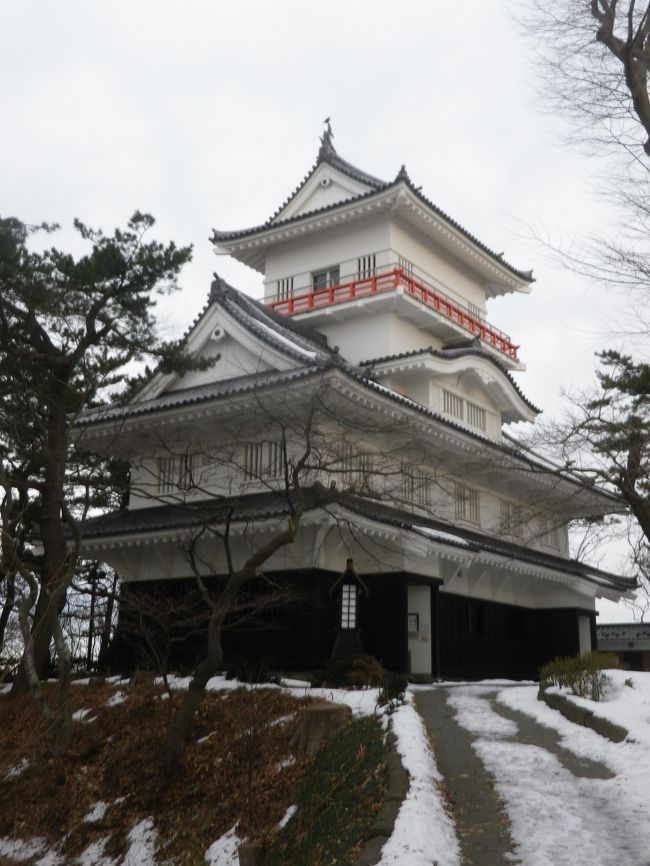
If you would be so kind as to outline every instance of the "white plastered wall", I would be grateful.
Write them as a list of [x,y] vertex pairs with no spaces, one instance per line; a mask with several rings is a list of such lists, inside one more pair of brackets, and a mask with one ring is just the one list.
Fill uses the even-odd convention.
[[432,671],[432,654],[431,587],[427,585],[409,585],[407,594],[408,606],[408,614],[418,614],[418,632],[408,631],[408,646],[410,661],[410,672],[416,674],[425,674],[430,675]]
[[167,390],[172,391],[181,390],[270,369],[270,365],[260,356],[253,353],[231,338],[226,336],[215,342],[211,338],[198,354],[199,358],[212,358],[219,356],[217,361],[210,367],[205,370],[196,370],[188,372],[171,384]]
[[439,247],[435,247],[431,242],[417,236],[412,230],[392,221],[390,228],[390,246],[395,252],[395,259],[399,254],[432,277],[440,289],[466,304],[472,303],[485,313],[486,307],[485,290],[481,279],[465,265],[452,257],[448,252]]
[[578,618],[580,655],[590,652],[592,648],[591,639],[591,621],[589,616],[580,614]]
[[[327,230],[283,243],[269,249],[266,257],[265,272],[265,296],[271,296],[277,293],[277,280],[289,277],[294,278],[294,294],[300,290],[311,291],[311,275],[316,271],[335,266],[341,266],[340,280],[349,279],[356,275],[358,257],[389,250],[389,221],[385,216],[372,219]],[[377,269],[383,264],[378,256]]]

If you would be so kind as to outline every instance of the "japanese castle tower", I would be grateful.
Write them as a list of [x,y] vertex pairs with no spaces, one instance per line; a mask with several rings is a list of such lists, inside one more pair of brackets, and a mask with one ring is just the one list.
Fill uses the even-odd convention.
[[[131,461],[130,508],[86,523],[84,553],[114,565],[132,598],[190,597],[198,574],[215,582],[252,554],[268,547],[291,519],[300,523],[293,541],[272,551],[260,568],[260,580],[290,588],[289,603],[256,610],[254,627],[233,627],[226,637],[226,652],[269,657],[279,668],[303,670],[321,666],[332,654],[364,651],[378,657],[386,667],[426,676],[530,676],[550,657],[588,651],[595,643],[595,598],[617,599],[633,590],[634,582],[569,558],[567,522],[619,510],[620,502],[524,449],[506,432],[509,423],[534,420],[538,411],[519,390],[510,372],[523,369],[518,344],[489,321],[488,300],[506,293],[530,291],[532,275],[509,264],[432,203],[413,184],[403,166],[393,181],[381,181],[338,156],[328,123],[315,165],[295,191],[265,223],[248,229],[213,232],[215,253],[234,257],[264,276],[264,298],[256,302],[216,277],[206,305],[185,338],[188,351],[213,361],[207,368],[182,375],[156,373],[130,405],[88,411],[77,424],[87,446]],[[119,652],[134,651],[126,640]]]

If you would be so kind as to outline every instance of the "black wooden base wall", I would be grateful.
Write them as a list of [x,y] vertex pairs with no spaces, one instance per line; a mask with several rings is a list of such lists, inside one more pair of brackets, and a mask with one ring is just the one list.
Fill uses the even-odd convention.
[[[432,580],[432,640],[432,675],[455,678],[505,677],[518,679],[536,677],[540,665],[554,657],[579,653],[578,611],[574,609],[534,610],[467,598],[442,592]],[[241,657],[256,661],[265,659],[271,668],[293,671],[307,671],[322,668],[330,658],[339,625],[338,601],[334,590],[338,575],[324,570],[310,569],[297,574],[273,575],[288,588],[286,600],[244,617],[239,613],[229,620],[223,639],[226,662]],[[193,578],[134,583],[125,588],[116,635],[108,662],[118,668],[150,667],[191,668],[204,652],[207,617],[206,609]],[[409,582],[422,583],[420,577],[403,573],[363,576],[370,592],[359,596],[359,631],[364,652],[376,656],[388,670],[408,671],[407,596]],[[262,583],[250,593],[264,593]]]

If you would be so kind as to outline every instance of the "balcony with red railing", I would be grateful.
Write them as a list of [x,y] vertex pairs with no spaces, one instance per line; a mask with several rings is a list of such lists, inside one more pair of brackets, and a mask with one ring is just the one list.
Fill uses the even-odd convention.
[[400,266],[390,267],[379,272],[360,276],[327,287],[308,290],[300,289],[288,295],[267,297],[264,302],[269,307],[288,316],[304,314],[361,299],[384,295],[402,288],[405,295],[412,298],[436,314],[438,318],[473,337],[478,337],[482,343],[502,354],[512,361],[519,363],[518,352],[519,346],[513,343],[508,335],[486,322],[464,305],[443,292],[421,277],[416,276]]

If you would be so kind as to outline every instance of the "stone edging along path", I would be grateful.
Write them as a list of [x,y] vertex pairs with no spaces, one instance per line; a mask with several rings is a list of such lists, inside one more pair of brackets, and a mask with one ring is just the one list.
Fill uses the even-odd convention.
[[355,866],[374,866],[380,861],[382,848],[392,833],[397,816],[409,786],[409,774],[403,766],[399,755],[395,747],[397,736],[391,731],[387,736],[387,744],[389,749],[388,760],[388,780],[384,801],[371,826],[366,835],[367,840],[360,856],[356,862]]
[[626,739],[629,733],[625,728],[597,715],[592,711],[576,704],[566,697],[555,692],[549,693],[540,689],[538,693],[538,699],[543,701],[550,707],[558,711],[571,722],[591,729],[600,735],[616,743],[621,742]]

